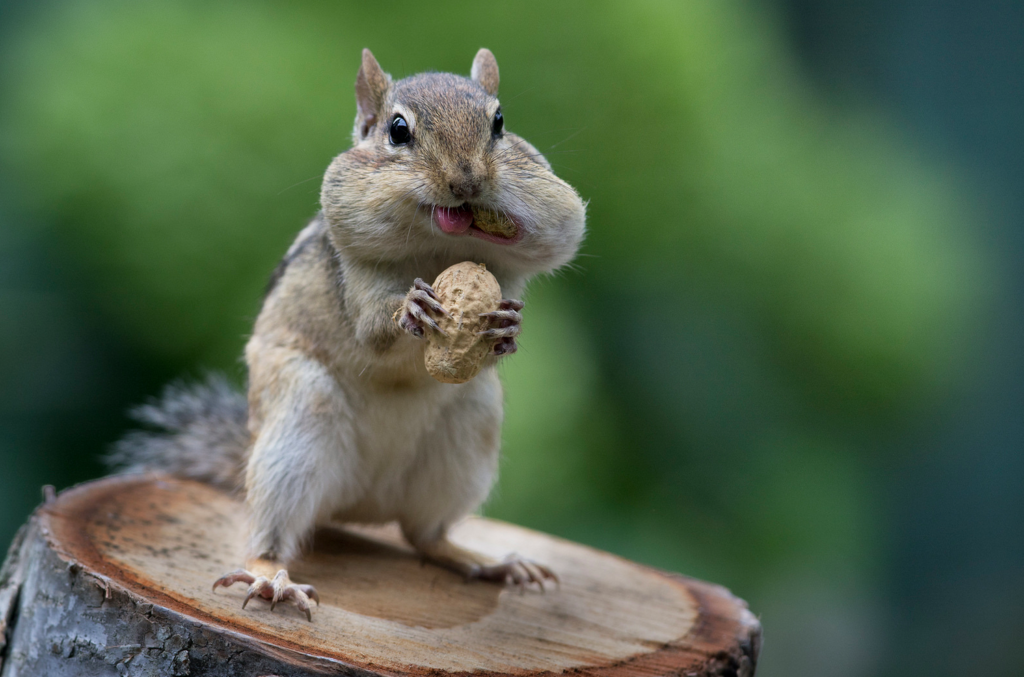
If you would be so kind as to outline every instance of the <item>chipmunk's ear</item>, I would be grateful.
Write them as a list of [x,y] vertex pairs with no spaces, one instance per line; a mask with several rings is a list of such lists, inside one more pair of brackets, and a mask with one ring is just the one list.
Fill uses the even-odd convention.
[[362,63],[355,83],[357,106],[357,113],[355,133],[359,140],[365,139],[377,121],[381,111],[390,81],[390,76],[383,71],[369,49],[364,49],[362,53]]
[[499,83],[499,72],[496,60],[492,52],[486,48],[481,48],[476,55],[473,62],[471,70],[471,79],[481,85],[487,93],[493,96],[497,94]]

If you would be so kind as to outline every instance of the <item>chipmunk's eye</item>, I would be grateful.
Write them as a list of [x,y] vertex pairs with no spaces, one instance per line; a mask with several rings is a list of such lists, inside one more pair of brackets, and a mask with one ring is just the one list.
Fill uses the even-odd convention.
[[393,145],[403,145],[411,142],[411,134],[406,120],[400,115],[396,115],[392,121],[390,128],[390,140]]
[[501,134],[503,129],[503,116],[500,107],[499,107],[494,116],[492,124],[492,134],[496,136]]

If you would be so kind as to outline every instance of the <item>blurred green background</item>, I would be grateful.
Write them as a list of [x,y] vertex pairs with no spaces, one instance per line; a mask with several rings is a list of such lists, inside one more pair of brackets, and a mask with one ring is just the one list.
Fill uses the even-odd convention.
[[534,143],[589,202],[589,235],[576,265],[531,287],[520,352],[500,367],[508,396],[502,476],[485,513],[593,544],[641,561],[722,583],[749,601],[766,628],[761,676],[1018,674],[1024,591],[1022,276],[1024,16],[1020,3],[841,2],[837,0],[448,3],[147,1],[14,2],[0,3],[0,542],[7,542],[50,483],[63,487],[104,473],[97,456],[129,426],[123,412],[175,377],[220,369],[242,383],[241,351],[269,272],[317,206],[320,176],[332,157],[347,147],[354,114],[353,81],[365,45],[396,78],[429,69],[466,73],[480,45],[498,55],[505,124]]

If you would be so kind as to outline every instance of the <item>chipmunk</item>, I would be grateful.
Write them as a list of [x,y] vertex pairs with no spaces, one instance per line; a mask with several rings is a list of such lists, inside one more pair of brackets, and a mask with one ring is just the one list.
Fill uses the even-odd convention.
[[[216,377],[199,386],[170,386],[160,400],[135,410],[135,418],[164,430],[131,433],[115,445],[111,460],[128,472],[160,471],[244,493],[250,520],[246,565],[217,579],[214,588],[240,582],[250,585],[243,606],[254,597],[294,603],[311,621],[310,600],[320,601],[313,586],[292,583],[286,570],[318,525],[330,522],[375,523],[398,522],[407,541],[427,559],[469,577],[527,586],[557,579],[547,566],[514,556],[498,562],[455,545],[446,536],[451,525],[483,504],[496,478],[503,413],[502,389],[493,363],[516,350],[525,285],[532,276],[559,268],[574,257],[585,231],[585,205],[575,190],[555,175],[546,159],[530,143],[506,130],[498,97],[499,70],[492,52],[481,48],[472,63],[471,78],[433,71],[394,81],[365,49],[355,86],[357,108],[352,147],[332,160],[322,183],[321,210],[300,233],[273,274],[245,354],[248,370],[248,399]],[[465,384],[443,384],[429,377],[424,366],[424,335],[438,330],[437,319],[445,311],[427,282],[451,265],[466,260],[484,263],[499,281],[505,300],[487,318],[493,349],[483,372]],[[473,208],[498,212],[515,225],[515,235],[488,233],[474,225]]]

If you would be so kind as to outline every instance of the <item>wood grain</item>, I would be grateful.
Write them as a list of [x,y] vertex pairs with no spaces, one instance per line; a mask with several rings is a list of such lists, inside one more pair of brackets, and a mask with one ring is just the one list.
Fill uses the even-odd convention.
[[[322,598],[310,624],[294,607],[282,606],[271,612],[268,605],[256,599],[243,611],[244,586],[212,592],[212,580],[241,563],[245,515],[241,503],[205,485],[157,477],[108,478],[69,490],[39,510],[34,521],[44,545],[81,578],[104,590],[104,605],[152,605],[177,628],[184,648],[173,653],[190,671],[173,674],[237,674],[214,671],[216,660],[200,650],[191,655],[190,633],[212,633],[222,643],[256,653],[280,674],[477,675],[551,675],[569,672],[590,675],[753,675],[760,642],[760,627],[743,602],[717,586],[659,572],[597,550],[501,522],[472,517],[453,529],[454,542],[500,558],[512,551],[548,565],[561,576],[561,585],[544,592],[511,590],[490,582],[470,581],[420,560],[392,528],[321,528],[308,554],[291,568],[293,581],[315,584]],[[34,622],[32,602],[22,594],[19,622]]]

